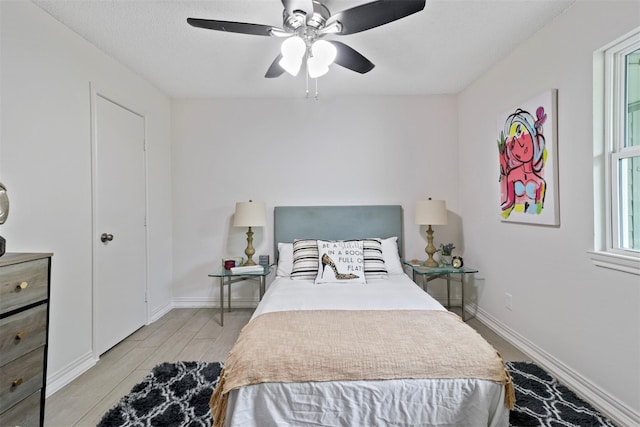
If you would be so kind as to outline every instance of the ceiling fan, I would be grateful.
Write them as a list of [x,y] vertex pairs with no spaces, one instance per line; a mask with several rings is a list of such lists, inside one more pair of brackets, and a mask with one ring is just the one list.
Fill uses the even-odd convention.
[[286,71],[296,76],[305,58],[309,77],[316,78],[326,73],[330,64],[335,63],[350,70],[363,74],[374,69],[374,64],[354,49],[339,41],[323,39],[328,35],[348,35],[371,29],[397,20],[423,10],[425,6],[425,0],[377,0],[344,10],[332,15],[327,7],[319,0],[281,0],[284,7],[282,28],[259,24],[194,18],[188,18],[187,22],[192,26],[206,29],[254,35],[285,38],[281,46],[281,52],[272,63],[265,74],[266,79],[278,77]]

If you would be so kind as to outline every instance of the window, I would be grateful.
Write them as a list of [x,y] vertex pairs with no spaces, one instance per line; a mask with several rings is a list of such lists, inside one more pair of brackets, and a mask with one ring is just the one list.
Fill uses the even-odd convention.
[[[630,45],[624,49],[609,52],[606,58],[610,60],[612,71],[612,99],[613,103],[612,114],[611,168],[612,218],[612,248],[623,250],[640,251],[640,36],[632,39]],[[636,204],[634,210],[634,199]]]
[[[596,238],[594,262],[599,265],[640,274],[640,28],[629,36],[609,46],[594,56],[594,111],[596,118],[594,133],[596,140],[596,158],[600,157],[600,163],[596,162],[595,168],[596,198]],[[601,125],[597,124],[599,112],[603,120]],[[604,212],[598,212],[600,208],[604,208]],[[598,141],[600,134],[602,140]]]

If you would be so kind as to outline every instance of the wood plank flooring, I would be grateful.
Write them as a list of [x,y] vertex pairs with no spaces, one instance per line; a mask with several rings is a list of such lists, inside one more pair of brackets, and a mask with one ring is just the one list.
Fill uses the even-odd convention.
[[[140,329],[103,355],[97,364],[72,382],[51,396],[46,401],[45,427],[96,426],[106,411],[112,407],[155,366],[163,362],[186,361],[224,361],[242,327],[246,324],[253,313],[253,309],[234,309],[230,313],[225,312],[225,327],[219,325],[219,314],[217,309],[174,309],[157,321]],[[466,322],[474,328],[499,351],[505,360],[528,360],[526,356],[474,318]]]

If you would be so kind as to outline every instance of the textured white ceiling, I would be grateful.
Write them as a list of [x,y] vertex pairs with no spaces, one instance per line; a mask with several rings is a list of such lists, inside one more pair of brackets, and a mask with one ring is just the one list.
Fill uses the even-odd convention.
[[[285,74],[275,79],[263,78],[266,70],[279,52],[280,40],[274,37],[265,37],[206,30],[192,27],[185,22],[188,17],[256,23],[282,27],[282,2],[276,0],[31,0],[37,5],[99,48],[142,76],[172,97],[179,98],[206,97],[304,97],[306,83],[302,72],[297,78]],[[320,96],[353,95],[452,94],[460,91],[577,0],[428,0],[424,10],[408,17],[361,33],[345,36],[332,36],[357,50],[377,66],[368,74],[362,75],[334,65],[328,74],[318,80]],[[332,14],[364,3],[368,0],[324,0]]]

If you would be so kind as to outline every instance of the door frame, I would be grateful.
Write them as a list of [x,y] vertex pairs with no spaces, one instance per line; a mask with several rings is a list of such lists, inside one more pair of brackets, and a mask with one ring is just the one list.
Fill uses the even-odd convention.
[[149,302],[149,253],[148,212],[149,208],[148,197],[148,173],[147,142],[148,131],[146,114],[139,112],[116,99],[93,82],[89,82],[90,90],[90,117],[91,145],[90,149],[91,155],[91,350],[95,362],[99,360],[100,355],[96,353],[96,322],[95,318],[96,306],[96,289],[97,283],[96,254],[99,242],[100,232],[97,228],[97,163],[98,159],[97,110],[97,100],[101,98],[113,103],[126,110],[141,117],[144,124],[143,171],[144,177],[144,213],[145,217],[144,226],[144,284],[145,304],[144,323],[148,326],[150,317]]

